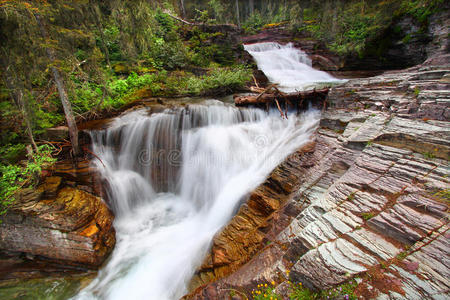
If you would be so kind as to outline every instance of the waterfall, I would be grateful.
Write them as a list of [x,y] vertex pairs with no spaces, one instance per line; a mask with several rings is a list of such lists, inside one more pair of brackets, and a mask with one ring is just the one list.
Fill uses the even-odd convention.
[[278,84],[280,89],[285,92],[294,92],[312,88],[318,84],[331,83],[338,83],[343,82],[325,72],[316,70],[311,67],[312,63],[306,53],[294,47],[292,43],[284,45],[272,42],[244,45],[245,50],[255,59],[259,69],[265,73],[270,82]]
[[95,162],[106,182],[110,204],[116,216],[114,225],[117,233],[117,244],[111,256],[93,281],[77,295],[76,299],[178,299],[187,292],[187,285],[208,250],[213,237],[229,221],[250,192],[265,180],[272,170],[288,155],[310,140],[312,134],[318,125],[319,115],[318,111],[309,111],[300,116],[290,115],[288,120],[281,119],[278,112],[266,112],[255,109],[242,109],[214,100],[208,100],[203,103],[168,109],[162,112],[150,114],[144,109],[128,113],[116,119],[108,129],[92,132],[93,152],[102,160]]

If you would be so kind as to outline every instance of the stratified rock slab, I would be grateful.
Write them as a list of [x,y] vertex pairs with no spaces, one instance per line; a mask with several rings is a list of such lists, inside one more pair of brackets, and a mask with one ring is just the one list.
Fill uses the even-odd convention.
[[24,190],[14,204],[1,219],[0,228],[0,250],[17,253],[26,253],[32,256],[39,256],[58,263],[81,266],[87,268],[96,268],[101,265],[113,248],[115,243],[115,232],[112,224],[114,217],[104,202],[98,197],[73,187],[63,185],[60,177],[47,177],[45,183],[35,190]]
[[[203,281],[216,280],[196,290],[189,297],[196,299],[226,299],[230,288],[248,296],[258,284],[275,282],[283,291],[289,279],[315,290],[332,288],[353,278],[358,278],[357,294],[366,299],[448,299],[450,287],[450,272],[448,194],[450,183],[450,168],[448,163],[450,146],[449,97],[450,83],[447,79],[450,73],[450,66],[432,66],[428,65],[384,74],[373,78],[352,80],[329,91],[328,109],[323,113],[313,152],[309,153],[308,168],[303,161],[290,161],[290,169],[278,168],[280,178],[294,177],[298,183],[287,193],[282,190],[266,190],[263,185],[253,192],[251,200],[264,199],[264,213],[253,215],[251,225],[256,219],[260,223],[246,239],[230,230],[243,213],[244,208],[216,239],[212,249],[213,254],[220,240],[224,249],[230,245],[242,244],[235,256],[230,256],[228,250],[220,253],[221,268],[233,264],[232,273],[216,271],[217,265],[205,263],[212,275],[203,277]],[[277,218],[266,218],[268,212]],[[271,202],[282,197],[283,201]]]

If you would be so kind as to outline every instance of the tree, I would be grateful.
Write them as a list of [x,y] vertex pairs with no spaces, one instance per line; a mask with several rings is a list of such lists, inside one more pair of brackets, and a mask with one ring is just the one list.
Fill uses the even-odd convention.
[[19,3],[12,1],[3,1],[0,6],[0,39],[2,42],[0,49],[0,68],[3,81],[7,89],[14,104],[20,111],[25,125],[27,134],[34,151],[38,152],[38,148],[34,139],[30,103],[32,99],[31,93],[26,87],[26,82],[34,66],[29,51],[32,46],[26,35],[32,32],[27,25],[27,10]]
[[[80,154],[78,138],[78,130],[76,122],[73,113],[70,101],[69,101],[63,78],[60,73],[57,67],[55,66],[56,58],[54,50],[52,47],[46,46],[46,51],[50,64],[50,68],[52,72],[58,91],[63,108],[66,120],[68,127],[70,140],[72,145],[73,154],[76,158]],[[39,13],[37,12],[33,12],[42,36],[45,42],[49,40],[49,36],[44,23]]]
[[240,29],[241,27],[240,20],[239,5],[239,0],[235,0],[236,10],[236,14],[237,24]]
[[180,6],[181,16],[183,19],[186,18],[186,12],[184,2],[184,0],[180,0]]
[[4,51],[3,52],[0,58],[0,64],[2,69],[3,79],[8,89],[12,99],[21,112],[23,116],[27,130],[27,132],[29,139],[34,151],[39,152],[33,136],[32,126],[31,124],[30,115],[28,107],[25,102],[24,97],[24,90],[23,85],[19,82],[17,74],[13,70],[13,66],[6,61],[6,55]]

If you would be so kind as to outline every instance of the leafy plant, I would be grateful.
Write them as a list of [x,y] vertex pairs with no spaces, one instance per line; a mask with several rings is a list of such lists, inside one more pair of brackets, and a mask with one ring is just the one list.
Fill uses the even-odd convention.
[[272,282],[272,284],[259,284],[256,289],[252,291],[252,293],[253,299],[258,300],[280,300],[283,298],[282,297],[276,294],[274,290],[275,282]]
[[[295,283],[288,281],[290,291],[289,294],[289,299],[294,300],[307,300],[330,299],[335,299],[356,300],[355,290],[357,286],[357,282],[354,279],[350,281],[333,288],[321,291],[315,292],[303,286],[302,282],[298,283]],[[275,281],[270,284],[259,284],[256,289],[252,290],[252,298],[256,300],[284,299],[279,295],[275,291]]]
[[300,300],[331,299],[337,299],[352,300],[356,300],[355,290],[357,286],[357,283],[354,279],[346,283],[330,289],[317,292],[313,292],[305,287],[300,283],[297,284],[291,283],[291,290],[290,299],[294,300]]
[[27,185],[34,185],[38,183],[39,176],[44,166],[48,167],[48,166],[56,161],[51,154],[52,150],[50,146],[46,145],[42,145],[38,147],[39,152],[33,154],[31,158],[23,165],[7,164],[0,164],[0,194],[3,196],[0,199],[0,215],[5,213],[9,205],[11,205],[14,201],[14,195],[17,191],[20,188]]

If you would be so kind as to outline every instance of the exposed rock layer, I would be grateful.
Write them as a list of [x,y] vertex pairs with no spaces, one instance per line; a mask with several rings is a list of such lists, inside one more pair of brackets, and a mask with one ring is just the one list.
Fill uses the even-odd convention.
[[[314,290],[327,289],[345,282],[354,277],[359,278],[357,293],[366,298],[393,299],[443,299],[447,297],[450,286],[448,227],[448,205],[450,137],[449,61],[444,57],[439,57],[445,64],[437,66],[428,63],[422,66],[399,72],[390,72],[373,78],[352,80],[346,84],[332,89],[328,99],[328,109],[324,112],[313,149],[302,159],[292,161],[292,156],[276,170],[266,182],[253,193],[247,205],[243,207],[226,228],[215,238],[210,255],[199,270],[197,280],[214,281],[195,290],[189,297],[197,299],[228,299],[230,289],[249,296],[251,291],[257,284],[275,281],[281,288],[286,280],[298,281]],[[247,208],[255,197],[265,199],[258,211],[270,211],[272,218],[264,218],[264,225],[253,226],[255,217],[248,218]],[[274,175],[290,179],[291,190],[279,189],[265,190]],[[253,228],[247,239],[240,232],[242,219],[253,220],[244,222]]]
[[[36,189],[26,189],[21,192],[7,214],[1,217],[0,232],[0,249],[9,253],[26,253],[28,258],[40,258],[63,265],[71,265],[86,268],[96,268],[101,265],[113,248],[115,243],[115,232],[112,224],[114,217],[109,209],[102,199],[93,195],[94,189],[90,183],[94,174],[86,164],[85,168],[81,167],[71,172],[69,167],[60,167],[54,172],[66,176],[66,180],[59,176],[47,177],[44,183]],[[77,184],[68,180],[70,174],[74,175],[79,179]],[[82,185],[83,178],[79,175],[84,172],[87,185]]]

